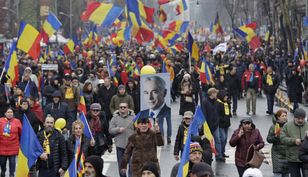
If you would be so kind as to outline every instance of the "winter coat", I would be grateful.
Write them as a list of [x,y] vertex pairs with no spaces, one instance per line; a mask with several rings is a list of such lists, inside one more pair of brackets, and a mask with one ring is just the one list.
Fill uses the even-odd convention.
[[268,73],[267,75],[266,73],[263,77],[262,83],[263,89],[265,94],[269,94],[273,95],[275,94],[277,89],[278,89],[280,83],[279,80],[278,76],[276,74],[272,74],[272,79],[273,85],[268,85],[267,80]]
[[226,83],[228,90],[228,94],[234,96],[238,96],[241,90],[240,87],[240,80],[239,80],[237,75],[236,74],[232,75],[231,74],[227,74],[226,77],[226,82],[228,83]]
[[27,110],[22,110],[20,107],[14,114],[17,119],[19,119],[22,124],[23,118],[24,113],[27,117],[35,133],[36,135],[37,133],[38,132],[40,123],[38,119],[34,113],[30,110],[29,109]]
[[137,132],[129,137],[127,147],[126,145],[125,151],[121,165],[120,164],[121,169],[127,169],[127,165],[129,162],[129,158],[131,161],[131,165],[132,177],[140,177],[141,173],[140,169],[142,169],[144,164],[147,162],[152,162],[156,164],[158,168],[159,167],[159,163],[157,155],[157,146],[162,146],[164,145],[163,138],[160,133],[156,133],[153,131],[149,129],[146,133],[141,133],[138,129]]
[[[64,84],[60,87],[60,89],[62,96],[62,100],[66,102],[68,104],[69,108],[70,111],[74,111],[77,110],[77,107],[79,103],[80,95],[80,91],[77,87],[73,86],[68,86]],[[72,99],[67,99],[65,98],[66,90],[70,87],[71,87],[73,92],[74,98]]]
[[[43,169],[51,168],[54,172],[55,174],[59,174],[58,171],[61,167],[64,171],[68,168],[68,160],[66,144],[64,138],[60,132],[58,130],[54,129],[51,136],[49,137],[50,149],[50,155],[49,153],[47,162],[42,160],[39,158],[37,162],[38,170]],[[43,143],[45,139],[44,132],[46,130],[43,130],[39,132],[37,136],[39,141],[43,148]]]
[[302,88],[302,84],[303,80],[302,77],[297,74],[293,75],[292,73],[288,79],[287,77],[288,83],[287,87],[288,91],[288,96],[290,100],[290,102],[296,102],[294,101],[301,103],[302,99],[302,93],[304,90],[303,86]]
[[83,92],[86,106],[86,110],[90,110],[90,107],[92,103],[96,103],[96,95],[94,91],[90,91],[92,92]]
[[230,122],[231,114],[231,105],[230,103],[226,103],[228,104],[229,113],[228,115],[226,114],[224,102],[223,102],[219,100],[217,105],[217,109],[219,116],[219,128],[227,128],[231,126],[231,120]]
[[218,128],[219,124],[219,116],[218,112],[217,107],[218,102],[214,99],[210,99],[208,95],[205,99],[202,99],[202,101],[201,108],[203,113],[207,119],[208,124],[211,131],[212,132],[213,132]]
[[262,79],[260,73],[257,71],[253,71],[254,73],[252,82],[250,82],[250,79],[252,72],[248,70],[243,73],[241,84],[242,82],[242,90],[248,91],[247,90],[248,88],[255,89],[253,90],[258,91],[258,89],[261,89]]
[[18,86],[20,89],[21,87],[21,91],[22,89],[25,95],[25,89],[27,86],[28,84],[30,95],[34,97],[34,98],[38,98],[38,89],[35,83],[30,80],[28,81],[24,81],[19,83]]
[[[72,134],[66,141],[67,146],[68,164],[70,164],[73,159],[75,155],[75,151],[76,139],[74,135]],[[81,148],[85,158],[86,158],[91,155],[93,155],[94,151],[94,146],[93,148],[90,144],[90,139],[89,139],[83,135],[85,134],[83,134],[81,140]]]
[[306,136],[304,140],[301,144],[299,148],[299,160],[301,160],[304,164],[304,168],[307,169],[308,169],[308,137]]
[[245,133],[240,137],[238,136],[240,129],[241,128],[239,128],[234,131],[229,143],[231,147],[236,147],[235,156],[235,162],[236,166],[245,167],[246,167],[246,158],[248,150],[251,145],[254,145],[259,146],[258,149],[258,150],[263,148],[264,146],[264,142],[262,137],[258,129],[252,124],[252,128],[251,132],[247,133]]
[[289,121],[291,122],[286,123],[283,128],[280,136],[280,140],[282,143],[282,144],[286,145],[286,158],[288,162],[301,162],[298,157],[298,154],[299,146],[295,144],[295,140],[298,139],[304,140],[305,136],[305,133],[308,129],[308,123],[306,122],[301,126],[296,125],[294,121]]
[[110,107],[110,111],[113,115],[115,111],[119,109],[119,104],[122,103],[126,103],[128,104],[128,108],[132,110],[134,110],[134,105],[133,98],[129,95],[126,93],[122,95],[119,93],[117,93],[117,94],[113,96],[110,102],[109,109]]
[[[46,105],[53,102],[53,98],[52,95],[55,91],[59,90],[59,87],[54,86],[54,84],[52,83],[48,85],[46,85],[43,89],[43,96],[44,96],[46,100],[45,105]],[[53,80],[52,81],[53,83]]]
[[[129,111],[128,115],[125,117],[120,116],[119,112],[117,110],[114,115],[109,124],[109,132],[114,138],[114,140],[116,147],[125,148],[128,142],[128,139],[134,132],[133,118],[135,117],[134,113],[131,111]],[[126,128],[124,132],[123,133],[119,133],[118,131],[120,127]]]
[[173,154],[176,155],[180,155],[180,152],[182,152],[184,145],[185,141],[184,143],[185,129],[188,133],[188,130],[189,126],[188,126],[183,122],[179,125],[176,137],[174,146],[174,150]]
[[44,120],[44,114],[43,110],[41,106],[38,102],[35,102],[30,109],[36,116],[37,118],[40,122],[40,124],[43,124]]
[[98,88],[97,99],[101,106],[102,106],[102,110],[104,110],[106,114],[107,119],[109,122],[112,117],[112,113],[110,111],[109,107],[111,99],[117,92],[116,93],[116,89],[112,84],[109,89],[108,89],[104,86]]
[[194,91],[197,90],[192,87],[194,86],[192,82],[192,81],[183,82],[182,80],[180,87],[181,91],[180,92],[181,95],[180,100],[180,107],[179,114],[183,116],[186,111],[190,111],[195,112],[195,100],[194,95],[195,95]]
[[134,105],[135,109],[134,107],[134,112],[136,113],[140,112],[140,90],[137,88],[132,89],[134,90],[127,89],[127,91],[128,95],[130,95],[133,99]]
[[18,155],[19,148],[19,144],[20,138],[22,131],[22,125],[20,121],[16,118],[12,118],[9,120],[11,123],[11,129],[10,136],[8,137],[3,135],[5,126],[8,121],[8,119],[4,117],[3,117],[1,118],[0,119],[0,156],[7,156]]
[[[271,149],[272,159],[273,169],[273,173],[288,173],[288,169],[286,157],[286,152],[287,146],[281,143],[280,138],[280,133],[277,137],[275,134],[275,129],[276,119],[274,115],[273,120],[273,124],[270,128],[267,137],[267,141],[272,144],[273,144]],[[281,130],[284,124],[279,124],[281,128]]]
[[48,104],[45,108],[44,113],[44,117],[45,117],[49,114],[57,120],[59,118],[64,118],[66,121],[67,122],[66,127],[69,128],[70,128],[71,125],[68,123],[73,122],[74,119],[71,112],[69,110],[68,104],[64,102],[61,102],[57,104],[53,103]]

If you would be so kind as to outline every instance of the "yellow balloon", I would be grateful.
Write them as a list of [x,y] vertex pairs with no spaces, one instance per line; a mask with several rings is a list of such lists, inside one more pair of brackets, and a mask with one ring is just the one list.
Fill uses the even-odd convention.
[[88,51],[87,53],[89,58],[90,57],[93,55],[93,51]]
[[60,131],[66,126],[66,120],[63,118],[58,118],[55,123],[55,128]]
[[141,75],[152,74],[156,74],[156,72],[155,68],[149,65],[144,65],[146,66],[143,66],[140,72]]

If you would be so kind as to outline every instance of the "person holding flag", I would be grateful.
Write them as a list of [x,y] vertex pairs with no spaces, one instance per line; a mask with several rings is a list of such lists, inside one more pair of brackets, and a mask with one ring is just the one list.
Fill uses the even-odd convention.
[[77,120],[73,122],[72,127],[72,133],[66,142],[67,144],[68,157],[68,161],[70,164],[73,160],[75,156],[76,160],[76,163],[78,175],[78,177],[81,177],[84,172],[84,159],[93,154],[94,154],[94,147],[95,143],[94,139],[90,140],[89,138],[85,136],[83,131],[84,129],[84,125],[82,121],[81,120]]
[[270,128],[267,137],[267,141],[272,144],[271,152],[272,156],[273,172],[275,176],[280,176],[284,177],[288,176],[288,167],[286,157],[286,145],[282,144],[280,140],[280,136],[281,130],[284,125],[288,120],[287,115],[287,111],[283,109],[279,109],[273,117],[273,124]]
[[36,85],[31,79],[29,74],[24,74],[24,75],[21,82],[18,85],[18,87],[22,89],[24,92],[24,97],[28,97],[32,96],[37,99],[38,99],[38,89]]
[[9,161],[9,175],[10,177],[14,177],[16,162],[16,156],[18,155],[19,149],[19,142],[22,131],[22,125],[18,118],[14,118],[14,113],[12,108],[8,108],[5,113],[4,117],[0,118],[0,159],[1,173],[1,177],[5,177],[6,169],[6,163],[8,159]]

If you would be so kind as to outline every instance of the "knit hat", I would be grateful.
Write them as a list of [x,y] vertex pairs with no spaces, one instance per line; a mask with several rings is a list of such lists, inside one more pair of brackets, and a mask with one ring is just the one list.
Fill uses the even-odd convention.
[[194,142],[190,144],[190,153],[192,153],[198,151],[202,153],[203,153],[203,149],[202,148],[198,142]]
[[145,164],[142,169],[142,172],[148,170],[146,171],[151,171],[155,176],[156,177],[160,177],[159,172],[159,170],[156,164],[152,162],[149,162],[145,163]]
[[122,84],[118,86],[118,90],[125,89],[125,86]]
[[210,165],[207,164],[203,162],[199,162],[199,163],[194,164],[191,170],[191,173],[195,175],[197,176],[195,177],[201,177],[205,175],[210,175],[210,177],[214,177],[214,173]]
[[305,118],[306,117],[306,113],[305,110],[304,110],[301,108],[297,108],[294,113],[294,118]]
[[261,171],[259,169],[255,168],[249,168],[244,172],[243,177],[263,177],[263,175]]
[[101,110],[101,105],[98,103],[92,103],[90,107],[91,110]]
[[61,92],[57,90],[53,92],[52,97],[57,97],[62,98]]
[[102,158],[98,156],[94,155],[90,155],[92,156],[87,157],[84,163],[88,162],[89,163],[93,166],[97,175],[98,176],[102,176],[103,166],[104,162]]
[[187,111],[185,112],[184,113],[183,118],[187,118],[185,117],[189,118],[192,118],[194,115],[192,111]]

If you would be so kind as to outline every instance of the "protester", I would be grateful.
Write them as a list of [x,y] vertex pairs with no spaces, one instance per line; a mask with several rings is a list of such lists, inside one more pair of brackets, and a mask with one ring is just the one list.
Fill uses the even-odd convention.
[[286,159],[288,162],[288,166],[291,177],[302,177],[301,172],[304,173],[303,164],[301,160],[299,158],[299,148],[303,141],[305,137],[305,132],[308,131],[308,124],[306,120],[306,114],[305,110],[301,108],[297,108],[294,112],[294,120],[289,122],[284,125],[280,136],[280,140],[282,144],[286,146]]
[[210,165],[209,165],[205,163],[202,162],[194,164],[191,170],[191,173],[189,177],[215,177],[214,174],[214,173]]
[[121,177],[126,177],[126,175],[122,175],[120,171],[120,166],[123,159],[124,152],[128,142],[128,138],[133,134],[134,134],[134,128],[133,121],[134,115],[133,111],[128,109],[128,104],[126,103],[120,103],[119,108],[119,110],[115,112],[113,117],[110,122],[109,126],[109,130],[110,134],[114,137],[116,148],[116,152],[118,165],[120,176]]
[[91,156],[87,157],[84,163],[84,177],[108,177],[102,174],[104,165],[104,162],[102,158],[98,156],[92,155],[94,156]]
[[55,118],[50,115],[47,115],[44,122],[44,129],[39,132],[37,136],[40,143],[43,148],[44,151],[40,156],[37,162],[37,169],[39,173],[38,177],[58,177],[63,176],[68,167],[68,156],[66,145],[64,138],[60,132],[56,129],[54,128]]
[[143,167],[141,171],[142,171],[141,174],[142,176],[140,177],[160,177],[159,173],[159,169],[157,168],[156,164],[152,162],[147,162],[149,163],[146,163]]
[[273,124],[270,128],[267,136],[267,140],[268,142],[273,144],[271,150],[272,161],[273,167],[273,172],[275,176],[285,177],[289,176],[288,170],[288,166],[286,158],[286,152],[287,146],[281,143],[280,136],[282,127],[286,124],[288,120],[287,115],[287,111],[283,109],[279,109],[273,117]]
[[124,85],[119,85],[117,94],[112,97],[110,103],[109,108],[111,113],[114,114],[115,111],[119,109],[119,104],[125,102],[128,104],[128,108],[132,110],[134,110],[134,102],[132,97],[126,93],[126,90]]
[[194,112],[195,110],[195,97],[194,99],[195,93],[194,94],[195,89],[193,87],[193,83],[190,74],[186,73],[183,78],[180,84],[180,86],[181,92],[180,90],[181,97],[179,114],[182,115],[185,113],[183,112],[189,111]]
[[160,133],[159,127],[157,124],[153,125],[153,129],[149,129],[149,118],[145,117],[140,117],[137,121],[137,132],[132,135],[129,138],[121,164],[121,173],[126,175],[127,167],[128,162],[129,164],[129,159],[131,159],[131,165],[132,177],[137,177],[141,176],[140,170],[146,162],[154,162],[159,170],[159,163],[157,155],[157,146],[164,146],[163,138]]
[[250,146],[254,145],[256,150],[261,150],[264,146],[264,142],[262,137],[259,131],[256,127],[251,118],[245,118],[240,121],[240,123],[239,128],[234,131],[229,143],[231,147],[236,147],[235,156],[235,164],[237,168],[239,176],[240,177],[242,177],[244,172],[250,166],[247,166],[246,161],[247,154]]
[[9,162],[9,175],[10,177],[14,177],[16,164],[16,156],[18,155],[19,149],[19,144],[20,138],[22,131],[22,125],[20,121],[16,118],[14,117],[14,113],[12,108],[8,108],[5,113],[5,116],[0,118],[0,159],[1,173],[1,177],[5,177],[6,175],[6,165],[8,160]]

